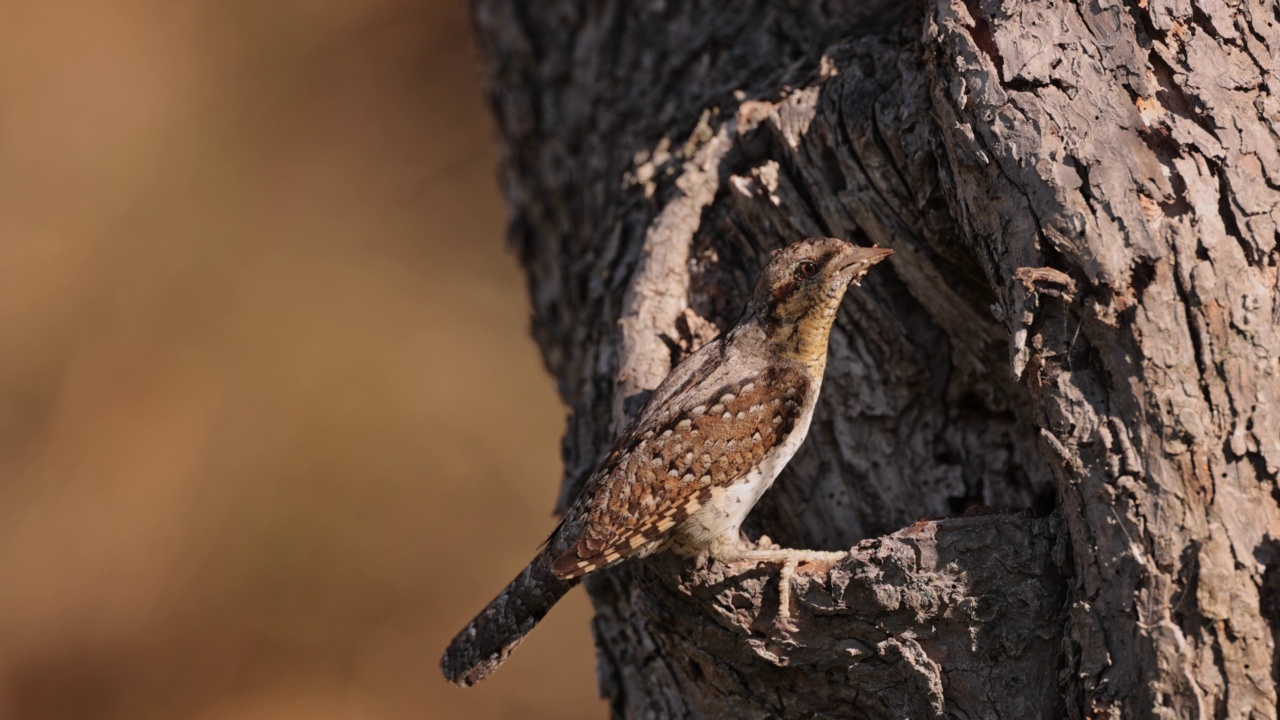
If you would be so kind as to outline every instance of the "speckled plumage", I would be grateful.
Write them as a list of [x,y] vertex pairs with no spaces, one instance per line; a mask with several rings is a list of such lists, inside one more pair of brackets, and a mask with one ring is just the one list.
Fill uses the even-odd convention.
[[[552,570],[562,578],[574,578],[634,555],[646,555],[681,539],[679,531],[689,519],[743,478],[793,431],[811,404],[808,397],[812,382],[803,368],[774,364],[738,380],[703,382],[679,395],[650,419],[625,433],[595,475],[589,481],[573,511],[578,517],[565,520],[585,528],[570,550],[553,561]],[[708,354],[719,355],[724,350],[713,346]]]
[[468,686],[495,670],[554,603],[583,576],[628,559],[668,549],[687,554],[705,551],[743,558],[739,524],[804,440],[822,381],[830,329],[846,288],[891,252],[827,238],[806,240],[776,251],[760,277],[742,317],[731,330],[684,359],[658,387],[597,468],[562,521],[529,566],[455,638],[440,662],[447,679]]

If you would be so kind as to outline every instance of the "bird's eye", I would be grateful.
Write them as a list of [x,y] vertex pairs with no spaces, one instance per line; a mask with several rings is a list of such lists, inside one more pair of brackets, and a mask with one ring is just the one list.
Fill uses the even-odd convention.
[[809,261],[805,261],[796,265],[795,274],[801,277],[810,278],[816,275],[818,271],[818,266],[815,262]]

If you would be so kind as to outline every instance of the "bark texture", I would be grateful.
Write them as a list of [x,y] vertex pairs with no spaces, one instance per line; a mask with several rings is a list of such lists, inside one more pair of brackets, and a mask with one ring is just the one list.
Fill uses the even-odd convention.
[[[936,0],[921,3],[474,1],[475,16],[501,139],[503,186],[511,207],[511,240],[529,274],[535,336],[571,413],[564,442],[563,508],[627,416],[683,355],[733,322],[769,249],[805,236],[831,235],[892,247],[896,254],[850,294],[835,329],[824,390],[807,443],[747,523],[787,546],[855,550],[847,561],[797,576],[789,624],[779,620],[777,571],[734,576],[660,557],[591,579],[602,688],[620,717],[1276,718],[1280,621],[1280,293],[1276,284],[1280,219],[1280,9],[1264,0],[1103,2]],[[933,521],[986,506],[1007,512]]]

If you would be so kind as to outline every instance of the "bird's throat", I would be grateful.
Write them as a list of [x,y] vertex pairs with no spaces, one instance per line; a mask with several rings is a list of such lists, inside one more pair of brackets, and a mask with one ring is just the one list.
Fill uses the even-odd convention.
[[798,317],[779,321],[770,334],[772,343],[778,353],[788,358],[799,362],[821,373],[825,366],[828,351],[829,337],[839,305],[839,297],[818,305]]

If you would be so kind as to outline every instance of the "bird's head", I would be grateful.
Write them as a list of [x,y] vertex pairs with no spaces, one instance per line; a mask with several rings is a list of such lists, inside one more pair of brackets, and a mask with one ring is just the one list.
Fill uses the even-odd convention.
[[758,280],[746,312],[751,319],[761,323],[770,341],[780,346],[783,351],[804,360],[825,362],[826,349],[829,333],[841,300],[850,284],[857,284],[871,267],[891,255],[893,250],[881,248],[864,248],[836,238],[810,238],[774,251]]

